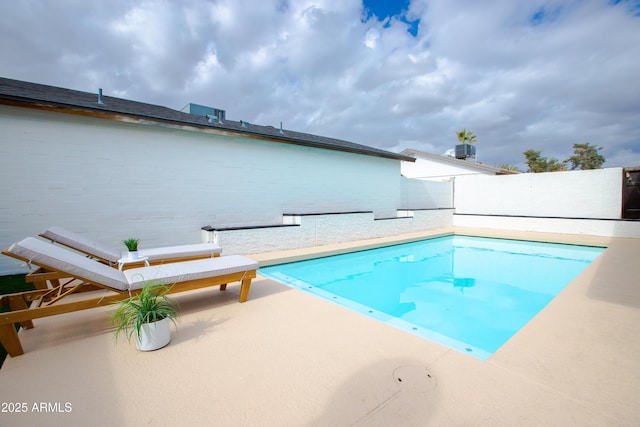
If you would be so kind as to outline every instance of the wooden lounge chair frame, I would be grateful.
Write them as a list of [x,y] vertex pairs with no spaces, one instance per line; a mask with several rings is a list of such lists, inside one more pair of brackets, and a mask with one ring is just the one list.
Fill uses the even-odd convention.
[[[39,263],[38,269],[26,275],[26,281],[34,283],[36,290],[4,295],[0,297],[0,305],[8,304],[10,308],[9,312],[0,313],[0,342],[10,356],[14,357],[25,354],[14,324],[18,323],[24,328],[29,329],[34,327],[33,320],[35,319],[104,306],[130,297],[139,293],[142,289],[128,290],[116,289],[83,277],[74,276],[63,271],[58,271],[53,267]],[[200,279],[177,282],[169,285],[169,294],[216,286],[220,286],[221,291],[225,290],[227,283],[236,282],[241,282],[239,302],[245,302],[248,296],[252,279],[256,277],[257,267],[243,271]],[[95,290],[108,290],[112,293],[98,297],[66,301],[62,301],[70,295]],[[9,252],[7,247],[2,253],[30,264],[30,260]]]

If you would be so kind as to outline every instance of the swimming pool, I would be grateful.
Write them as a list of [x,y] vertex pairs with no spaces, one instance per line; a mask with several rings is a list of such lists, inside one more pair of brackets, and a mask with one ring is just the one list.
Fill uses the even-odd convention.
[[543,308],[606,248],[463,236],[446,236],[411,243],[261,268],[260,274],[343,306],[406,331],[484,360],[496,351]]

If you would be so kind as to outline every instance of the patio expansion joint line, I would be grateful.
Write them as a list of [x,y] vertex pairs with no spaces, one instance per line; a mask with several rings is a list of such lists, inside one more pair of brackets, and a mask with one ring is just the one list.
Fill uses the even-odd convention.
[[[453,352],[462,354],[461,352],[449,348],[445,348],[443,352],[430,363],[426,365],[426,369],[430,369],[434,366],[443,358],[449,354]],[[467,356],[471,357],[473,356],[471,356],[467,354]]]
[[403,392],[403,390],[398,390],[395,392],[381,403],[373,408],[367,412],[361,417],[356,420],[352,425],[353,426],[363,425],[369,418],[382,410],[390,403],[397,399]]

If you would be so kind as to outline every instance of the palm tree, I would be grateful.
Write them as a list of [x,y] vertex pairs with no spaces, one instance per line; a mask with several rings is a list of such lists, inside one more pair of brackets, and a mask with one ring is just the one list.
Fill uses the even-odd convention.
[[461,131],[456,132],[456,135],[461,144],[469,143],[469,144],[477,142],[476,135],[474,135],[472,131],[466,131],[466,129],[464,129]]

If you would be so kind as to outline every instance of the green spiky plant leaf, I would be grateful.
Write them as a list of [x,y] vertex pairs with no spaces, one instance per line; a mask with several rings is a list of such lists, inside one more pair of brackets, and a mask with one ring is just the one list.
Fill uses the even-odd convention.
[[137,251],[138,249],[138,244],[140,240],[141,239],[135,238],[129,238],[125,240],[124,239],[123,243],[127,248],[130,251]]
[[150,281],[146,283],[139,293],[129,298],[115,303],[118,307],[111,317],[112,324],[116,327],[114,334],[116,341],[121,332],[125,335],[129,342],[134,332],[138,340],[140,339],[140,331],[143,324],[159,321],[165,318],[169,318],[175,325],[178,315],[174,305],[165,294],[170,290],[167,286],[160,284],[156,284]]

